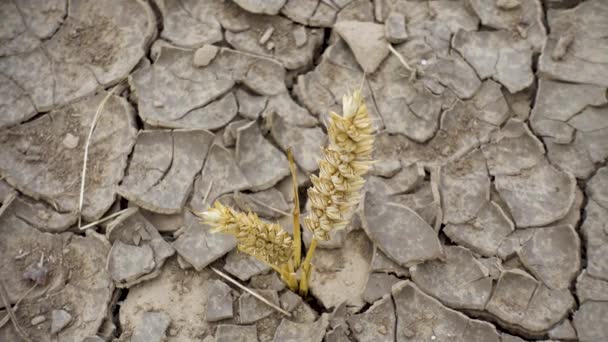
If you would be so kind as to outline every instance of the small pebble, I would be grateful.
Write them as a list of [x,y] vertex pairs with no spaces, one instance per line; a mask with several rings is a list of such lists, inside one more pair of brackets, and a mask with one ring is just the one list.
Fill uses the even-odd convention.
[[132,238],[133,242],[136,246],[139,246],[141,241],[141,235],[137,234],[134,234]]
[[270,39],[274,31],[274,27],[270,26],[269,26],[260,38],[259,43],[263,45],[267,43]]
[[402,330],[402,332],[403,336],[407,338],[411,338],[415,336],[415,332],[408,328],[404,327]]
[[83,339],[83,342],[105,342],[105,340],[98,336],[88,336]]
[[31,325],[34,326],[35,326],[42,323],[46,320],[46,317],[42,315],[34,317],[31,321]]
[[379,325],[378,331],[380,334],[385,335],[387,334],[387,330],[386,326],[382,325],[380,327]]
[[63,140],[63,143],[65,147],[69,149],[73,149],[77,147],[79,142],[79,137],[71,134],[72,133],[68,133]]
[[563,59],[567,52],[570,46],[573,42],[575,38],[575,33],[571,30],[569,30],[559,38],[557,43],[553,51],[552,55],[552,59],[558,61]]
[[210,64],[211,62],[216,56],[219,50],[217,46],[207,44],[196,50],[194,54],[193,61],[194,66],[199,67],[204,67]]
[[400,13],[396,12],[390,13],[385,22],[385,36],[388,41],[396,44],[405,42],[408,38],[406,27],[406,20],[404,15]]
[[516,8],[520,6],[521,4],[521,0],[496,0],[496,6],[501,9],[504,10],[511,10]]
[[296,47],[301,47],[305,45],[307,41],[307,34],[306,30],[304,26],[298,25],[296,25],[292,32],[295,42]]
[[65,328],[71,321],[72,317],[69,313],[64,310],[52,310],[51,334],[55,334],[59,332]]

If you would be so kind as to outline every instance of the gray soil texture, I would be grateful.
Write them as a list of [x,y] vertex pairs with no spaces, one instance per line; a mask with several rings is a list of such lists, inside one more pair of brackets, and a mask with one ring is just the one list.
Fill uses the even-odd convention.
[[[427,342],[608,341],[608,0],[0,0],[0,341],[324,342]],[[214,233],[194,215],[218,201],[242,211],[252,211],[292,232],[294,200],[287,150],[294,149],[302,216],[310,209],[306,193],[328,140],[327,125],[331,112],[342,113],[342,97],[360,88],[376,133],[372,167],[351,224],[319,244],[314,257],[308,299],[291,292],[271,267],[237,250],[235,237]],[[284,315],[215,273],[212,268],[223,271],[292,315]],[[311,243],[311,233],[303,232],[304,249]]]

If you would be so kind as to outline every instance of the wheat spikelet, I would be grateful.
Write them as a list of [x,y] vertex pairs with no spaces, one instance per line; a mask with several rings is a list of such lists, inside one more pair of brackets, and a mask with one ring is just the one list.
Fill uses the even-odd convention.
[[343,116],[336,113],[330,113],[330,123],[328,129],[329,143],[328,147],[323,149],[324,159],[319,162],[320,171],[319,176],[311,176],[313,187],[307,190],[312,209],[304,221],[304,226],[312,232],[317,239],[327,241],[331,230],[343,229],[349,222],[354,208],[360,201],[360,191],[365,181],[362,176],[368,171],[372,164],[371,157],[374,140],[373,129],[367,108],[362,99],[360,91],[356,91],[352,96],[343,96]]
[[238,242],[238,249],[272,266],[280,268],[287,263],[291,257],[292,251],[292,238],[277,224],[269,223],[262,221],[255,213],[241,213],[216,201],[214,206],[200,215],[203,219],[203,223],[210,225],[212,228],[212,232],[220,232],[232,235],[236,237]]

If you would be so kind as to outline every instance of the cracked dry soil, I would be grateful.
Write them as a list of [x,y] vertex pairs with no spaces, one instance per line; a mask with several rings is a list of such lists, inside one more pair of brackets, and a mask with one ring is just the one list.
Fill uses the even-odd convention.
[[[608,331],[608,2],[599,0],[6,0],[0,2],[0,275],[3,300],[10,304],[16,320],[10,320],[5,302],[0,303],[0,341],[139,341],[328,341],[607,341]],[[364,198],[350,226],[320,245],[315,256],[310,298],[306,301],[289,291],[269,267],[235,250],[234,238],[209,232],[187,209],[202,210],[216,200],[243,210],[251,210],[291,230],[292,190],[285,150],[293,145],[304,215],[308,177],[318,171],[319,148],[325,141],[328,112],[340,112],[342,95],[360,86],[377,131],[374,168],[367,178]],[[82,216],[85,224],[123,210],[118,216],[81,232],[78,228],[80,178],[87,135],[100,102],[114,86],[90,141]],[[212,273],[209,265],[225,271],[293,314],[286,318]],[[310,234],[304,231],[304,244],[310,243]]]

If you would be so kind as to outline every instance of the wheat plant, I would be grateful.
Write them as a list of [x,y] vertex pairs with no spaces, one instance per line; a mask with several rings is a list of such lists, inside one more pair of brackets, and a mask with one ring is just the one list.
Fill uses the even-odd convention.
[[197,215],[202,218],[203,223],[212,227],[212,232],[220,232],[235,236],[238,242],[238,249],[267,264],[280,274],[281,278],[292,291],[297,291],[303,296],[308,295],[308,284],[312,268],[312,260],[318,241],[329,241],[331,232],[345,228],[351,220],[354,209],[360,201],[362,188],[365,182],[363,177],[371,167],[372,162],[371,157],[374,141],[373,129],[367,108],[358,90],[351,95],[343,97],[343,115],[331,112],[327,130],[329,139],[328,147],[322,148],[324,158],[319,161],[320,175],[310,177],[313,185],[307,192],[310,203],[309,213],[304,219],[304,227],[312,232],[312,239],[303,261],[301,248],[300,211],[296,173],[296,168],[291,149],[287,152],[292,177],[294,201],[293,218],[293,239],[279,224],[264,222],[254,213],[241,213],[216,201],[210,209]]

